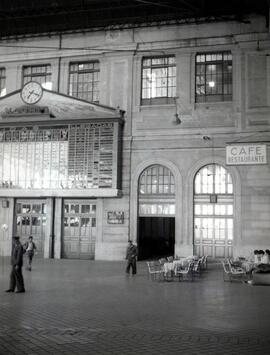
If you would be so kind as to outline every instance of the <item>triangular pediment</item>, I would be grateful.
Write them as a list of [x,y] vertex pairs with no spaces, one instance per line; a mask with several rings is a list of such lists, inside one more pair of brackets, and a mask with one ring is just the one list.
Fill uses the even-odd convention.
[[102,119],[119,118],[121,115],[121,111],[117,109],[102,105],[93,103],[46,89],[43,89],[43,95],[37,104],[28,105],[24,103],[21,97],[21,90],[17,90],[5,96],[0,98],[0,115],[2,120],[13,119],[17,117],[26,117],[33,116],[54,119],[61,120],[84,119]]

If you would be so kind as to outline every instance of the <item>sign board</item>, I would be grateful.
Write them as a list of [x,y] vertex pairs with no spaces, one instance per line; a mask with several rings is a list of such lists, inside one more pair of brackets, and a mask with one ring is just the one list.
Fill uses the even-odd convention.
[[260,144],[238,144],[234,145],[230,145],[226,146],[226,165],[252,165],[267,164],[267,152],[266,145]]
[[122,211],[111,211],[107,213],[107,223],[110,224],[123,224],[124,222],[124,212]]

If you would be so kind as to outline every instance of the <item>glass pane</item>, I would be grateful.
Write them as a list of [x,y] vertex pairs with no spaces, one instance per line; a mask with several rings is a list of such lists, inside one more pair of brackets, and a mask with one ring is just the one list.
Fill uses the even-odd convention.
[[200,239],[201,233],[201,220],[199,218],[195,218],[194,222],[195,238],[196,239],[198,239],[196,240]]
[[73,205],[75,204],[71,204],[70,207],[70,213],[79,213],[79,204]]
[[91,205],[91,210],[92,212],[96,212],[96,205]]
[[227,222],[227,234],[228,240],[233,240],[233,219],[228,219]]
[[196,215],[200,215],[201,213],[201,205],[196,204],[194,210],[194,214]]
[[82,205],[81,208],[81,212],[84,213],[90,213],[90,205]]
[[64,227],[68,227],[69,223],[69,218],[68,217],[64,217]]
[[233,205],[228,205],[227,208],[227,213],[228,215],[232,215],[233,213]]
[[90,218],[81,218],[81,227],[89,227],[90,225]]
[[41,221],[40,217],[32,217],[32,226],[40,226],[41,225]]
[[16,205],[16,213],[18,213],[18,214],[22,212],[22,206],[20,203]]
[[29,204],[23,204],[22,207],[22,213],[30,213],[31,209],[31,205]]
[[70,217],[70,226],[73,227],[79,227],[79,218],[77,217]]
[[17,216],[17,225],[20,225],[21,223],[21,216]]
[[22,217],[22,223],[21,224],[25,226],[29,226],[30,224],[30,217]]
[[33,204],[32,207],[32,212],[35,213],[41,213],[42,208],[41,210],[41,204]]

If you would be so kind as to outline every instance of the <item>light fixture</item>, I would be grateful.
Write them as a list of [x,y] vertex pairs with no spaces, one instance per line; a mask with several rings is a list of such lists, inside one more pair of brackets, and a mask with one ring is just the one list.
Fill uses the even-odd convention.
[[209,83],[209,87],[213,88],[214,86],[215,88],[215,82],[214,81],[210,81]]

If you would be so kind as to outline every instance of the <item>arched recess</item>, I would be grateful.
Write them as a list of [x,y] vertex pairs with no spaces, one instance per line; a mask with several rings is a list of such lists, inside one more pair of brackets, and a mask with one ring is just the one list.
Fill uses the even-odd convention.
[[139,182],[143,172],[149,167],[158,166],[164,167],[170,171],[174,178],[175,194],[175,216],[178,216],[175,219],[175,243],[181,243],[180,239],[182,234],[181,227],[182,229],[182,207],[180,202],[182,197],[182,181],[180,172],[174,164],[167,160],[161,159],[152,159],[144,162],[138,165],[132,176],[131,193],[130,204],[130,238],[138,242],[140,238],[139,233]]
[[[195,189],[194,185],[197,173],[205,167],[214,165],[224,169],[231,178],[231,182],[233,187],[233,192],[231,195],[231,201],[230,201],[229,193],[227,196],[229,200],[227,200],[228,204],[232,203],[233,207],[233,231],[231,249],[227,249],[223,255],[222,248],[214,250],[217,252],[212,252],[212,256],[215,258],[229,256],[233,254],[235,247],[241,244],[241,182],[239,173],[236,167],[226,166],[223,157],[214,156],[216,157],[210,159],[208,158],[201,160],[195,164],[189,172],[187,179],[187,184],[188,198],[186,208],[188,216],[187,221],[187,244],[192,245],[194,255],[195,254],[200,254],[204,253],[211,254],[210,252],[207,252],[207,247],[203,253],[202,248],[196,247],[195,238],[195,223],[196,214],[200,212],[198,209],[195,213]],[[208,199],[210,205],[214,206],[218,200],[220,205],[225,201],[226,204],[226,194],[216,194],[214,190],[213,193],[205,194],[204,198]],[[216,207],[216,213],[224,213],[224,207]],[[226,212],[231,213],[230,207]],[[211,206],[208,211],[211,215]],[[205,209],[203,213],[207,213]],[[213,214],[214,212],[214,207],[213,208]]]

